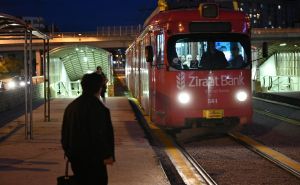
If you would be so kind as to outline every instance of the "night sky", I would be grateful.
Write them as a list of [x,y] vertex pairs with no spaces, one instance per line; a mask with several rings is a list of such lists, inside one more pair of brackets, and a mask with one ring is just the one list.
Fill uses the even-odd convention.
[[97,26],[105,26],[134,25],[143,24],[144,20],[148,17],[155,8],[158,0],[0,0],[0,12],[15,16],[40,16],[44,18],[47,25],[56,24],[60,31],[96,31]]

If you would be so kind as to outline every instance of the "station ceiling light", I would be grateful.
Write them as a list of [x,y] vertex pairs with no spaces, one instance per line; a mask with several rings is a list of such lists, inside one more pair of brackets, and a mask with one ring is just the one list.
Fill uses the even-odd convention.
[[288,44],[284,43],[282,43],[278,46],[286,46]]

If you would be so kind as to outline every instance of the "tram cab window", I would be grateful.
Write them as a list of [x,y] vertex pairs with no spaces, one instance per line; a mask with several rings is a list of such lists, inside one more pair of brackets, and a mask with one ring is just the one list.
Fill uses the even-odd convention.
[[[176,69],[181,70],[194,70],[217,69],[238,69],[245,68],[249,64],[245,47],[247,47],[244,41],[236,39],[231,40],[219,39],[211,39],[211,40],[200,38],[199,39],[194,37],[190,38],[180,38],[171,40],[168,44],[168,57],[170,66]],[[211,56],[214,55],[214,57]]]

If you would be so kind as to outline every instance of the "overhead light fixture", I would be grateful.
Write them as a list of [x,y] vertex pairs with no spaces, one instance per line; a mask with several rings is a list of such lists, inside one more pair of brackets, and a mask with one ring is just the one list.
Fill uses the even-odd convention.
[[14,26],[18,26],[20,25],[16,23],[12,23],[9,25]]
[[95,71],[89,70],[88,69],[87,73],[90,74],[94,72]]
[[288,44],[284,43],[282,43],[278,46],[286,46]]

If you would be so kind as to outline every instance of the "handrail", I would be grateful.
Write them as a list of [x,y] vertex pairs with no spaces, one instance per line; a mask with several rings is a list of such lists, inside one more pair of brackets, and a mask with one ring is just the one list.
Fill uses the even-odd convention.
[[300,87],[300,83],[299,85],[296,79],[296,81],[292,78],[294,77],[286,76],[264,76],[262,77],[263,81],[263,87],[265,87],[269,90],[268,91],[280,92],[285,91],[299,91]]
[[[68,96],[70,95],[70,93],[63,82],[61,81],[57,82],[57,83],[59,86],[59,92],[61,91],[60,84],[61,84],[65,91]],[[62,93],[60,93],[60,94],[61,94]]]

